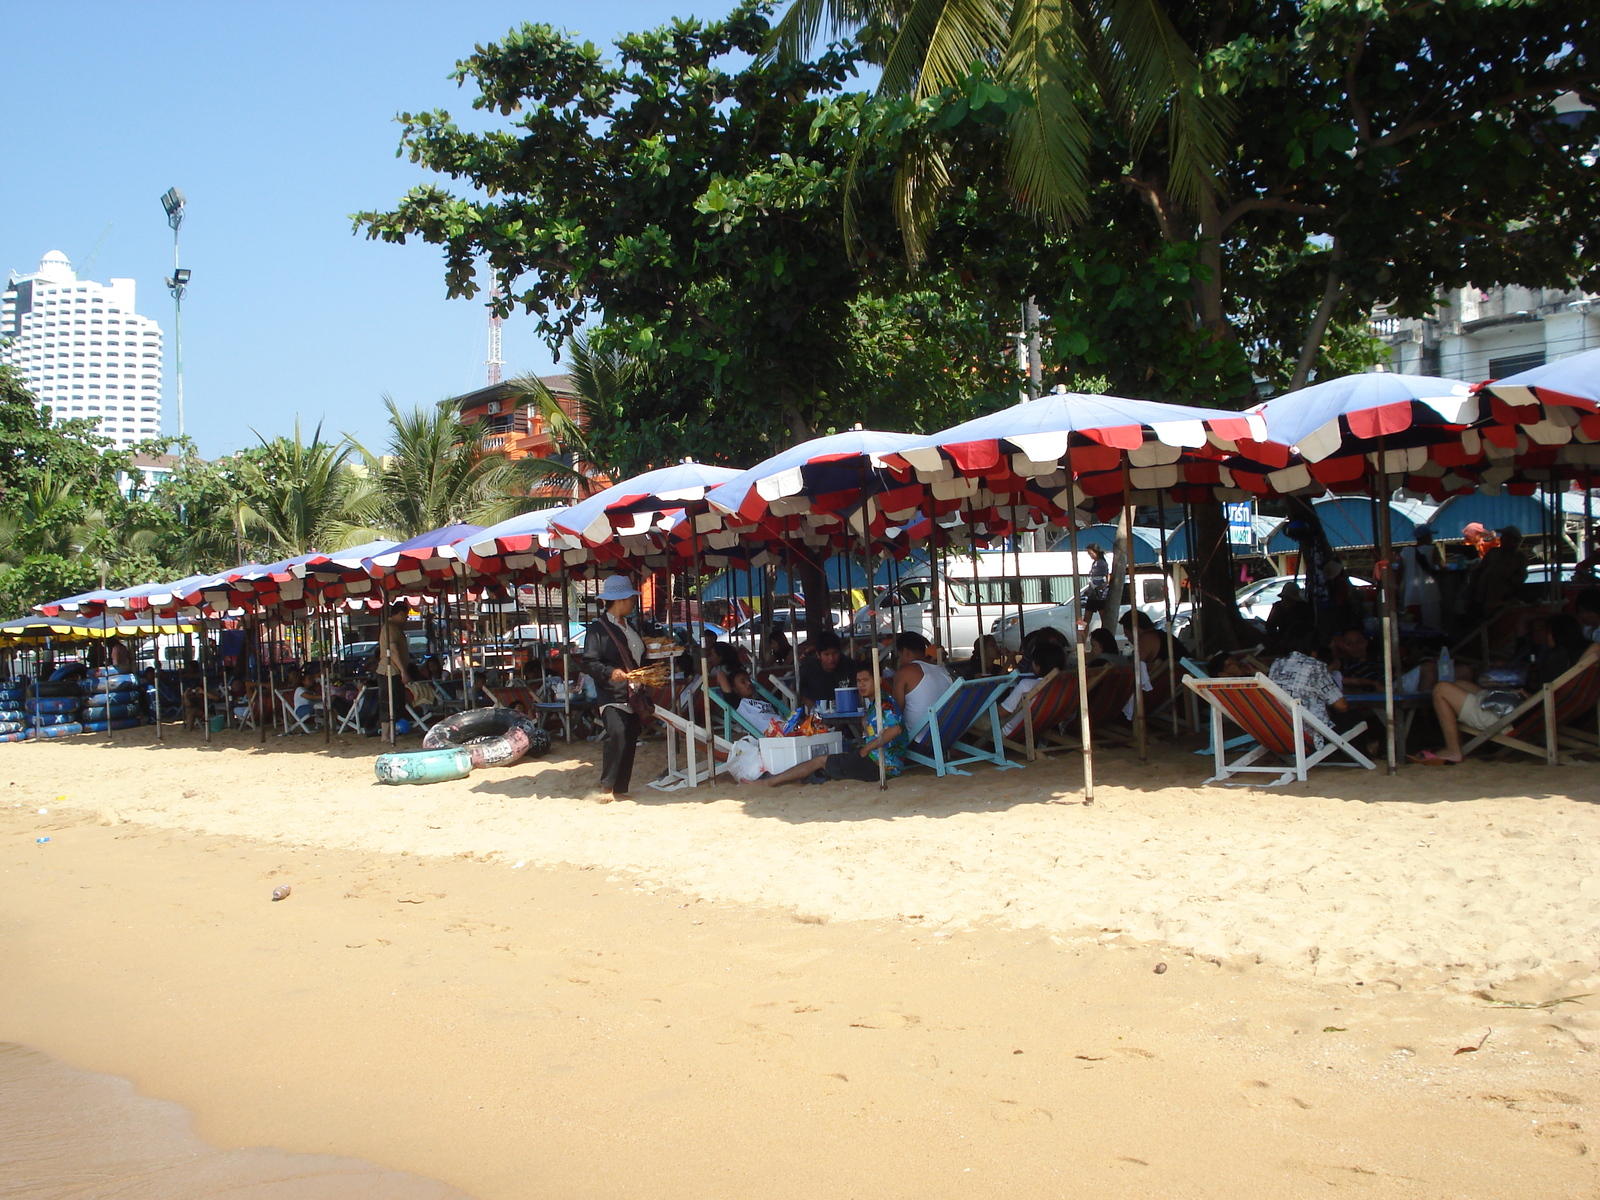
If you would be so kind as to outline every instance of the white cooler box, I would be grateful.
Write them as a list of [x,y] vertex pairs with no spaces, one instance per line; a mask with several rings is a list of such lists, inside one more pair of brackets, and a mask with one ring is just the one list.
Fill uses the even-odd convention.
[[760,755],[763,768],[770,774],[779,774],[804,761],[843,751],[843,734],[838,731],[820,735],[769,738],[760,738]]

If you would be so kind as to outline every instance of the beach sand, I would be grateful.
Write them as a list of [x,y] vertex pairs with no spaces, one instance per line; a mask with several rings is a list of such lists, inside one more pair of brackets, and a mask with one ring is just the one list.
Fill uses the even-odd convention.
[[1262,790],[1203,788],[1207,760],[1167,750],[1144,767],[1123,750],[1103,755],[1097,804],[1080,804],[1076,757],[938,781],[923,771],[890,784],[652,793],[660,743],[642,746],[634,800],[597,804],[593,746],[557,747],[546,759],[422,789],[372,784],[373,742],[173,736],[161,747],[139,740],[7,746],[0,802],[0,929],[6,964],[0,1038],[133,1083],[143,1095],[184,1104],[210,1146],[353,1157],[493,1200],[503,1197],[1313,1196],[1335,1187],[1379,1196],[1594,1196],[1600,1000],[1548,1003],[1600,989],[1600,784],[1590,770],[1515,763],[1383,774],[1324,769],[1307,784]]

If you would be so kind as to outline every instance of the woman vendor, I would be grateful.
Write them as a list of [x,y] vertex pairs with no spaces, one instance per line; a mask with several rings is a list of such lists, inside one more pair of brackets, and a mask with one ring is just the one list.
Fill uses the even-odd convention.
[[581,669],[594,680],[601,700],[601,717],[603,725],[601,787],[607,794],[603,802],[628,796],[636,745],[642,726],[641,710],[650,704],[641,691],[636,697],[626,673],[644,665],[645,645],[636,621],[632,620],[638,594],[627,576],[616,575],[606,578],[598,597],[606,609],[586,627]]

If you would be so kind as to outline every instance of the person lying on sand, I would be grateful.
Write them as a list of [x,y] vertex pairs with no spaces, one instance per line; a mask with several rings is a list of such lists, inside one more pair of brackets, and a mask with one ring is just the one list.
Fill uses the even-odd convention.
[[879,778],[879,755],[883,756],[885,778],[894,778],[903,772],[908,739],[901,715],[890,698],[882,697],[882,731],[878,727],[877,702],[882,688],[868,665],[856,671],[856,681],[862,700],[865,740],[859,749],[829,755],[819,763],[815,759],[802,762],[784,772],[756,781],[766,787],[808,779],[818,783],[842,779],[875,783]]

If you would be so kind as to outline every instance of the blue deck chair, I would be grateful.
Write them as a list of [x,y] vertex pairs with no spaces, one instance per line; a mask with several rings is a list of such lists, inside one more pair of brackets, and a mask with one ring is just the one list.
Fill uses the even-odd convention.
[[[760,726],[739,712],[736,704],[730,704],[720,689],[714,686],[710,691],[711,702],[720,710],[723,718],[723,738],[730,743],[736,739],[735,724],[741,732],[737,736],[748,734],[758,738],[765,737],[767,733],[766,726]],[[777,709],[780,721],[788,717],[784,704],[769,695],[763,695]]]
[[[934,768],[938,776],[949,774],[969,775],[961,766],[988,761],[1000,769],[1016,769],[1021,765],[1006,761],[998,703],[1019,680],[1018,674],[1013,672],[1005,676],[956,681],[932,706],[920,726],[909,731],[910,743],[906,753],[911,760]],[[961,740],[984,713],[989,715],[992,733],[992,745],[987,749]],[[962,752],[965,757],[951,757]]]

